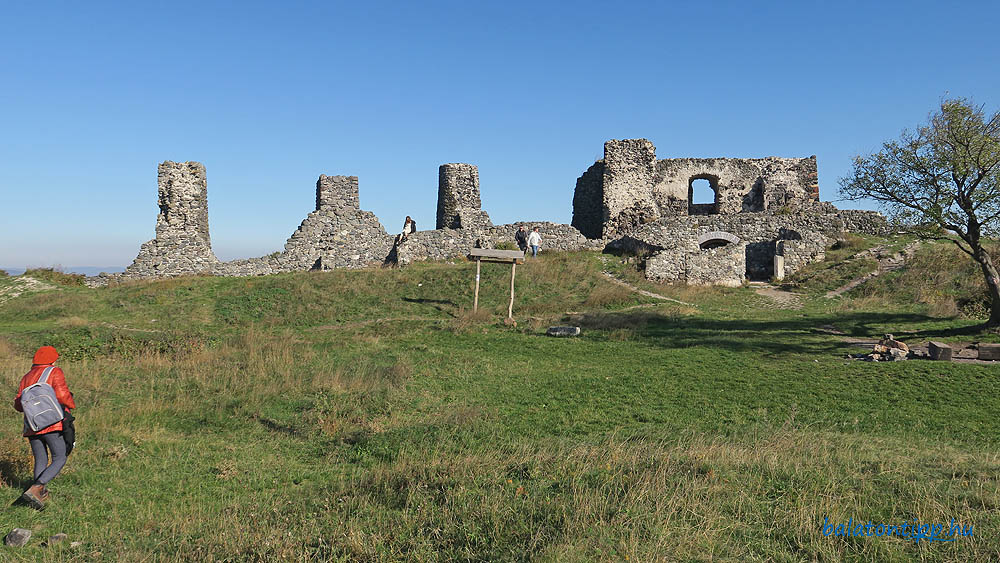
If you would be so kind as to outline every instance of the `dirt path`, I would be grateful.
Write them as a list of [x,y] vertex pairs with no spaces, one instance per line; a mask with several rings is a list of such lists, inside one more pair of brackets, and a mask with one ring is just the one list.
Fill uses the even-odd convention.
[[9,285],[0,288],[0,305],[23,294],[46,290],[58,289],[58,287],[31,277],[21,276],[10,278]]
[[613,273],[606,271],[601,273],[608,278],[612,282],[618,285],[626,288],[634,292],[644,296],[660,300],[672,302],[691,307],[697,307],[696,305],[671,298],[638,288],[631,284],[615,277]]
[[789,309],[795,310],[803,308],[803,303],[800,294],[785,291],[769,286],[756,288],[756,294],[764,297],[772,301],[779,309]]
[[899,251],[889,255],[885,254],[887,247],[880,245],[851,256],[851,260],[868,257],[874,258],[877,262],[877,269],[854,279],[842,286],[825,294],[825,298],[834,298],[863,284],[874,278],[886,273],[898,270],[904,266],[907,260],[911,258],[920,244],[918,240],[909,244]]

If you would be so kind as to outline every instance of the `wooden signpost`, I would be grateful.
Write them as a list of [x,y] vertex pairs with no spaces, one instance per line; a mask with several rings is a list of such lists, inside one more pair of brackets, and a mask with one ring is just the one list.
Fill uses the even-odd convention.
[[510,299],[508,307],[508,319],[512,321],[512,311],[514,299],[514,282],[517,264],[523,264],[524,260],[524,253],[520,251],[494,250],[490,249],[473,248],[468,255],[468,260],[476,260],[476,268],[474,302],[474,312],[478,311],[478,297],[479,291],[481,262],[506,263],[511,264],[510,292]]

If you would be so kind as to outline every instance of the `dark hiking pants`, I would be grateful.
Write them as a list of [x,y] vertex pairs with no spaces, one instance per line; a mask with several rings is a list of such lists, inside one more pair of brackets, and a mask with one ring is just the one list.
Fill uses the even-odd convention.
[[[43,485],[48,483],[61,471],[67,460],[65,440],[60,432],[49,432],[49,433],[28,437],[34,460],[34,477],[36,482]],[[51,453],[51,464],[49,464],[49,453]]]

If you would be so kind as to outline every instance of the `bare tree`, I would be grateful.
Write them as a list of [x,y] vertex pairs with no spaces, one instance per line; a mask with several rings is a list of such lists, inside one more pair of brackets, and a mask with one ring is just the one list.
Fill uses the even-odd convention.
[[871,155],[855,157],[852,174],[840,180],[841,195],[849,200],[870,199],[878,201],[889,217],[899,224],[907,225],[921,237],[950,240],[973,259],[982,269],[992,305],[987,328],[1000,327],[1000,275],[989,252],[983,247],[983,239],[1000,233],[1000,112],[987,115],[983,106],[976,106],[966,99],[945,99],[938,110],[930,115],[927,123],[912,131],[904,131],[899,139],[885,142],[881,150]]

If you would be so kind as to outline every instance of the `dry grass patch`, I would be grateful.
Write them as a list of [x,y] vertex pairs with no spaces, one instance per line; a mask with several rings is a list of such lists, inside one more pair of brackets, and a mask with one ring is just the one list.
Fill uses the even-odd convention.
[[[423,451],[409,450],[388,464],[377,465],[351,479],[329,486],[325,496],[338,501],[323,507],[324,521],[343,522],[329,549],[338,556],[366,559],[431,558],[496,560],[581,558],[591,560],[783,559],[836,560],[847,558],[904,560],[926,551],[910,540],[869,537],[851,540],[823,536],[820,527],[826,517],[840,522],[851,518],[895,523],[907,517],[929,522],[961,521],[991,530],[1000,520],[989,508],[998,502],[997,479],[1000,461],[995,454],[965,454],[890,441],[789,429],[761,438],[736,441],[698,436],[674,444],[613,438],[596,445],[557,442],[499,448],[488,452],[456,451],[453,444]],[[986,535],[958,540],[943,559],[986,560],[997,553]]]

